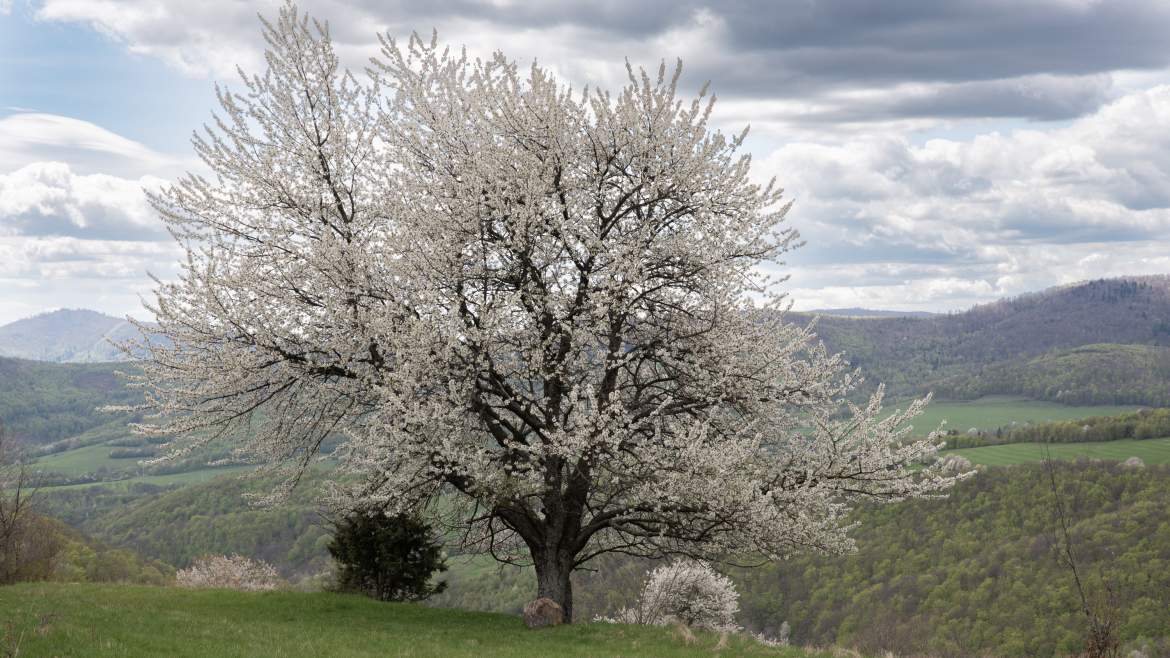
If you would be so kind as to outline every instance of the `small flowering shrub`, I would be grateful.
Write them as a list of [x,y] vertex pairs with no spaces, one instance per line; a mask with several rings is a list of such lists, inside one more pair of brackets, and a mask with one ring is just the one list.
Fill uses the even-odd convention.
[[951,454],[944,457],[940,460],[942,464],[942,470],[947,473],[958,474],[965,473],[972,470],[974,466],[972,462],[964,456]]
[[179,586],[191,588],[221,588],[245,591],[262,591],[278,589],[286,584],[271,564],[239,555],[229,556],[204,556],[196,559],[191,566],[176,573],[176,581]]
[[692,560],[680,560],[658,567],[650,572],[637,604],[633,607],[620,610],[613,618],[599,617],[596,621],[633,624],[662,625],[681,623],[689,626],[724,631],[739,630],[734,620],[739,608],[738,601],[739,595],[730,579],[718,573],[707,562]]
[[785,647],[789,645],[790,627],[787,621],[784,621],[780,627],[778,636],[774,637],[769,636],[764,633],[752,633],[751,636],[759,643],[765,646],[774,647]]

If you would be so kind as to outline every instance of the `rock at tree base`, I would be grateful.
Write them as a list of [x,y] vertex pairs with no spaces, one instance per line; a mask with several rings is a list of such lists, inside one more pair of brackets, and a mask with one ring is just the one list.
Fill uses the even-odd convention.
[[543,597],[526,604],[523,610],[523,620],[528,628],[538,628],[548,626],[561,625],[564,621],[564,613],[562,607],[551,599]]

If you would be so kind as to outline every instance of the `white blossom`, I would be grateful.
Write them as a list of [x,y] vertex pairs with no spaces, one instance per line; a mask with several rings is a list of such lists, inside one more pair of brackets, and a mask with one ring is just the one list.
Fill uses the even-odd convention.
[[656,568],[649,573],[635,606],[621,609],[613,618],[599,617],[594,621],[650,625],[667,625],[679,623],[689,626],[719,631],[739,632],[734,616],[739,612],[738,593],[730,579],[715,571],[707,562],[683,559]]
[[953,454],[949,454],[939,460],[939,468],[944,472],[956,474],[961,474],[971,472],[974,467],[972,462],[967,458],[961,455]]
[[230,556],[203,556],[195,560],[191,566],[176,572],[176,582],[180,587],[195,588],[221,588],[245,591],[261,591],[274,590],[285,585],[274,567],[264,562],[239,555]]
[[777,636],[773,637],[769,636],[762,632],[754,633],[750,633],[751,637],[764,646],[773,647],[784,647],[789,646],[790,627],[788,622],[784,621],[781,625]]
[[339,68],[325,26],[314,27],[289,5],[266,27],[268,72],[243,79],[243,93],[218,90],[223,114],[194,144],[213,176],[190,175],[152,199],[188,254],[178,281],[159,282],[154,312],[165,341],[152,342],[139,382],[147,391],[145,433],[175,436],[173,456],[223,436],[237,440],[241,457],[288,468],[290,487],[328,437],[345,437],[337,455],[344,474],[330,494],[335,505],[427,510],[462,529],[465,542],[507,560],[532,559],[541,591],[571,610],[570,572],[599,554],[782,557],[803,549],[839,552],[853,547],[842,519],[854,499],[897,500],[941,491],[956,479],[934,467],[910,468],[936,451],[936,437],[911,441],[908,422],[927,401],[890,415],[881,410],[881,392],[860,408],[843,400],[858,380],[841,356],[828,354],[810,328],[787,323],[781,281],[760,273],[797,243],[779,187],[752,183],[742,134],[730,137],[709,128],[713,97],[679,98],[678,72],[629,70],[629,83],[619,91],[571,90],[535,64],[524,70],[502,54],[480,61],[414,36],[404,45],[384,37],[382,54],[363,81]]

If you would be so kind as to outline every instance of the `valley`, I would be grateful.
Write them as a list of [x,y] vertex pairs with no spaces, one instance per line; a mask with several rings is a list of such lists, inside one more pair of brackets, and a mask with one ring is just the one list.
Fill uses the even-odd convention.
[[[1032,655],[1074,646],[1076,616],[1047,615],[1043,630],[1034,614],[1012,621],[1022,608],[1064,609],[1071,592],[1051,553],[1043,464],[1046,455],[1059,462],[1060,482],[1076,498],[1076,528],[1088,560],[1108,582],[1134,583],[1121,612],[1128,646],[1164,647],[1170,624],[1166,609],[1151,607],[1170,559],[1170,542],[1141,542],[1147,532],[1163,533],[1170,523],[1156,503],[1170,493],[1170,434],[1161,416],[1138,411],[1163,406],[1170,384],[1164,353],[1170,346],[1170,290],[1165,279],[1093,281],[951,315],[824,315],[817,327],[830,351],[841,351],[869,377],[857,398],[887,382],[887,408],[903,407],[912,397],[933,391],[935,399],[913,423],[913,437],[943,428],[950,448],[941,454],[961,456],[982,469],[941,501],[926,500],[857,509],[859,554],[842,557],[795,555],[791,561],[732,573],[743,595],[743,624],[773,634],[782,622],[791,623],[794,640],[804,644],[836,643],[873,650],[947,651],[969,642],[1001,655]],[[177,569],[201,555],[239,553],[270,562],[289,580],[308,590],[319,586],[330,565],[317,500],[331,467],[327,461],[315,467],[287,503],[268,509],[251,506],[244,494],[270,489],[272,481],[228,460],[230,445],[224,442],[174,463],[144,461],[163,454],[161,446],[132,435],[125,425],[134,417],[98,411],[106,404],[133,404],[137,397],[117,373],[131,363],[61,363],[0,357],[0,420],[29,452],[41,477],[40,510],[98,542]],[[449,590],[433,598],[432,605],[512,613],[531,597],[532,570],[500,565],[487,556],[452,554]],[[612,613],[641,582],[647,563],[622,557],[604,560],[600,572],[582,572],[576,586],[580,610],[589,615]],[[60,354],[80,354],[95,336],[51,329],[53,314],[38,320]],[[1002,610],[991,624],[979,610]],[[1120,465],[1131,456],[1142,460],[1140,468]],[[985,628],[1008,628],[997,640]],[[0,355],[5,353],[6,333],[0,327]],[[1115,554],[1106,560],[1104,532]]]

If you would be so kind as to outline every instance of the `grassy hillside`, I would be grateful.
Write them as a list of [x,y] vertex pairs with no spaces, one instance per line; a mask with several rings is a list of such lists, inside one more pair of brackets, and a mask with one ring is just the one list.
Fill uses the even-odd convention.
[[42,485],[53,488],[118,483],[123,485],[137,483],[174,484],[205,481],[226,473],[248,469],[253,467],[231,462],[229,447],[223,442],[207,446],[178,460],[151,464],[143,462],[161,452],[153,446],[141,447],[124,447],[125,443],[141,440],[136,437],[126,437],[127,428],[123,425],[116,439],[93,443],[86,439],[94,433],[87,433],[73,439],[53,444],[47,448],[57,449],[63,443],[79,443],[77,447],[41,455],[35,458],[34,467],[39,471]]
[[231,465],[219,467],[204,467],[199,469],[174,473],[133,475],[118,476],[121,479],[84,481],[72,484],[47,486],[43,488],[45,493],[97,489],[104,490],[127,491],[142,486],[170,489],[187,485],[206,483],[228,475],[245,475],[250,471],[254,470],[254,466],[242,465]]
[[689,645],[669,629],[601,624],[582,624],[531,631],[524,628],[519,617],[428,608],[419,605],[382,603],[361,597],[321,593],[243,593],[230,591],[118,586],[28,584],[0,588],[0,617],[11,624],[0,628],[0,651],[16,646],[21,657],[47,656],[240,657],[262,656],[306,657],[335,656],[486,657],[609,656],[646,657],[775,656],[799,657],[815,655],[798,650],[764,647],[747,638],[733,636],[725,649],[715,650],[719,637],[703,632]]
[[[996,655],[1043,655],[1075,649],[1082,627],[1069,574],[1056,562],[1052,532],[1051,493],[1041,467],[1025,464],[1012,468],[991,469],[961,484],[947,499],[914,501],[856,512],[858,554],[844,557],[795,556],[791,561],[733,573],[743,597],[741,623],[775,634],[785,620],[801,644],[853,644],[876,654],[885,649],[933,652],[941,656],[965,646]],[[223,480],[150,497],[99,488],[49,493],[54,509],[102,539],[181,566],[198,553],[243,552],[276,562],[286,574],[311,572],[324,565],[323,531],[317,526],[309,497],[275,510],[251,510],[241,495],[248,487],[236,480]],[[1067,463],[1058,472],[1061,491],[1074,517],[1074,538],[1092,579],[1112,578],[1124,596],[1118,605],[1124,639],[1134,648],[1147,639],[1170,652],[1170,510],[1170,466],[1153,466],[1155,458],[1147,453],[1147,468],[1125,468],[1116,463]],[[448,590],[435,600],[445,606],[513,612],[532,596],[535,581],[530,570],[496,565],[487,557],[452,556]],[[587,618],[629,605],[649,563],[620,558],[598,561],[596,572],[580,572],[575,579],[576,607]],[[1119,459],[1146,448],[1170,453],[1170,439],[1053,445],[1054,457],[1075,458],[1085,448],[1120,446]],[[993,449],[1017,449],[1028,444],[1012,444]]]
[[[151,482],[159,484],[208,479],[223,472],[213,469],[205,476],[193,475],[206,469],[203,465],[211,458],[224,458],[227,454],[227,446],[216,444],[182,464],[169,464],[144,468],[138,464],[143,454],[118,459],[118,450],[138,450],[123,446],[145,444],[144,440],[126,437],[127,430],[122,421],[102,426],[80,435],[74,440],[56,444],[75,443],[77,447],[41,456],[37,461],[37,468],[50,475],[49,483],[71,483],[91,474],[97,480],[115,480],[127,482]],[[971,401],[935,401],[914,423],[917,433],[924,434],[937,428],[945,420],[945,428],[965,432],[972,428],[990,432],[1020,424],[1073,420],[1096,416],[1112,416],[1133,410],[1137,407],[1112,405],[1074,406],[1009,396],[989,396]],[[902,404],[890,404],[892,408],[906,405]]]
[[[1112,416],[1134,410],[1136,407],[1112,405],[1074,406],[1010,396],[988,396],[969,401],[933,401],[913,423],[916,434],[923,434],[936,429],[945,421],[945,429],[965,432],[971,428],[992,432],[999,428],[1006,428],[1019,424],[1074,420],[1096,416]],[[905,404],[892,405],[904,408]]]
[[137,460],[115,459],[110,457],[112,447],[103,443],[99,444],[82,446],[78,448],[41,457],[37,461],[37,468],[43,471],[75,477],[89,473],[95,473],[129,471],[137,471]]
[[[265,482],[240,478],[251,466],[196,470],[176,474],[136,476],[112,483],[93,483],[45,489],[46,512],[108,542],[181,567],[200,554],[240,552],[274,562],[286,576],[295,577],[313,573],[325,564],[324,529],[319,528],[315,496],[320,477],[307,478],[288,504],[269,510],[250,507],[244,493],[264,490]],[[935,429],[944,418],[948,427],[965,432],[970,426],[990,431],[1016,423],[1038,423],[1125,412],[1125,407],[1077,407],[1011,398],[986,398],[971,402],[933,403],[914,426],[923,431]],[[520,587],[515,572],[502,573],[493,562],[459,557],[452,570],[450,591],[441,598],[454,604],[513,611],[528,598],[532,580],[525,576]],[[75,473],[98,467],[135,469],[135,460],[110,460],[108,446],[98,444],[44,457],[37,464],[48,470],[68,470]],[[1164,463],[1162,443],[1143,442],[1131,449],[1128,442],[1116,442],[1120,460],[1137,454],[1151,464]],[[1006,464],[1034,460],[1036,450],[1017,447],[1001,456],[995,452],[973,454],[976,463]],[[1053,457],[1072,459],[1098,449],[1065,446],[1053,451]]]

